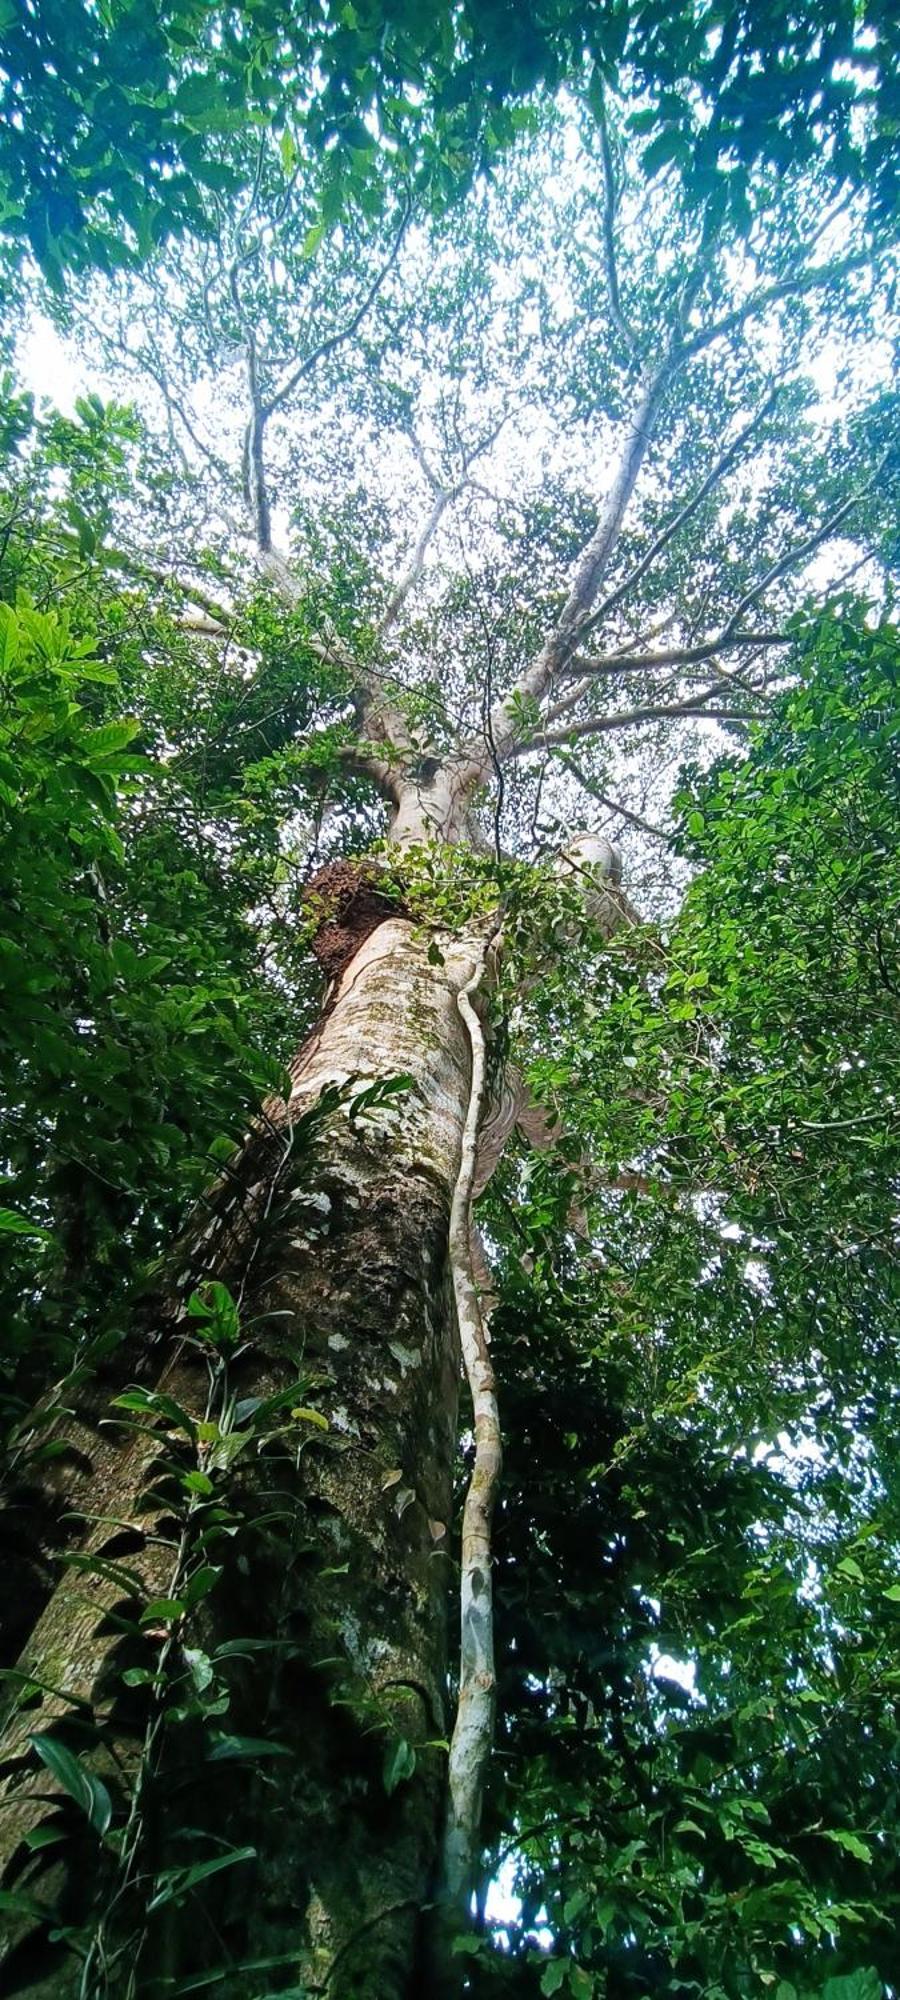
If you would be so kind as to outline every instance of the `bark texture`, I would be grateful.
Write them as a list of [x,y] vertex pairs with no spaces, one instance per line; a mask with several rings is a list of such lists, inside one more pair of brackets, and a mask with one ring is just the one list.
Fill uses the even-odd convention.
[[[167,1723],[160,1736],[156,1806],[151,1785],[141,1816],[141,1850],[124,1894],[121,1865],[30,1752],[28,1734],[51,1731],[78,1749],[79,1702],[105,1713],[118,1765],[102,1752],[94,1765],[115,1797],[123,1795],[140,1761],[140,1737],[121,1669],[166,1634],[136,1636],[119,1580],[68,1568],[26,1645],[20,1669],[48,1688],[39,1706],[13,1713],[3,1743],[0,1850],[5,1886],[61,1906],[72,1923],[105,1898],[115,1914],[88,1986],[36,1919],[14,1917],[6,1967],[7,1988],[30,1996],[170,1992],[193,1971],[222,1967],[217,1996],[247,1995],[247,1959],[278,1961],[261,1984],[356,2000],[399,2000],[423,1991],[421,1917],[433,1889],[445,1780],[447,1628],[451,1573],[448,1549],[459,1364],[446,1245],[470,1088],[471,1051],[456,997],[476,967],[476,947],[444,939],[439,967],[403,915],[379,918],[343,970],[317,1029],[297,1058],[286,1127],[249,1142],[243,1204],[230,1195],[193,1245],[184,1282],[220,1275],[240,1294],[245,1346],[231,1370],[237,1404],[278,1395],[303,1377],[328,1431],[286,1417],[275,1446],[246,1452],[234,1470],[243,1526],[228,1544],[221,1581],[174,1641],[214,1652],[218,1641],[251,1640],[231,1672],[226,1730],[275,1740],[290,1754],[210,1764],[192,1723]],[[164,1500],[145,1493],[158,1440],[107,1430],[91,1445],[92,1467],[78,1500],[86,1521],[83,1548],[126,1563],[152,1596],[170,1587],[173,1553]],[[254,1846],[256,1855],[147,1918],[133,1916],[137,1878],[196,1859],[205,1838]],[[173,1324],[159,1337],[155,1379],[200,1421],[208,1402],[207,1368]],[[330,1084],[344,1096],[296,1154],[290,1137]],[[348,1106],[369,1083],[404,1075],[410,1087],[353,1117]],[[34,1854],[22,1843],[53,1811],[68,1831],[67,1843]],[[128,1960],[115,1950],[132,1925]]]

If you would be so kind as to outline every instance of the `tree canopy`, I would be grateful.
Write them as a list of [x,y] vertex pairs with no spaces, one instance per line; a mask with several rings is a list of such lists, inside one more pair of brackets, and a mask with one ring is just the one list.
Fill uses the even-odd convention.
[[105,6],[2,0],[0,85],[0,230],[35,257],[52,283],[61,285],[66,269],[139,263],[170,235],[208,227],[209,195],[232,204],[253,180],[247,138],[274,129],[289,163],[299,146],[312,153],[325,222],[349,203],[376,208],[387,167],[417,181],[443,202],[515,136],[518,106],[541,88],[551,92],[588,64],[606,81],[625,70],[647,101],[633,113],[649,167],[674,159],[687,170],[695,193],[724,177],[732,200],[741,201],[746,175],[760,159],[779,168],[825,153],[836,176],[863,180],[886,210],[897,197],[893,137],[897,108],[890,8],[873,0],[862,11],[844,3],[717,8],[580,4],[395,6],[322,4],[301,10],[256,0],[224,8],[207,0],[110,0]]

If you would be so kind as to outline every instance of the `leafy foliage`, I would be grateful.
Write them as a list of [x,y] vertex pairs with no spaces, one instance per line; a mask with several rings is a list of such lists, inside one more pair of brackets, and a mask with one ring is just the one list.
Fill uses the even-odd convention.
[[635,1993],[830,1993],[842,1977],[895,1983],[896,1572],[900,1548],[893,1452],[897,1388],[890,1348],[896,1301],[898,827],[895,761],[898,709],[896,628],[870,625],[849,610],[802,632],[799,683],[745,759],[690,774],[682,793],[683,840],[703,863],[666,950],[607,952],[585,988],[570,978],[531,1001],[554,1046],[534,1071],[580,1125],[585,1149],[574,1168],[511,1166],[491,1199],[490,1230],[506,1247],[494,1336],[506,1389],[507,1493],[498,1539],[504,1696],[498,1846],[513,1857],[523,1910],[511,1955],[482,1961],[501,1990]]
[[329,683],[310,684],[298,674],[297,638],[260,603],[248,610],[248,637],[266,661],[249,689],[237,653],[233,666],[189,636],[168,609],[151,609],[139,584],[125,590],[94,561],[136,432],[131,416],[91,403],[72,421],[51,417],[36,434],[25,409],[17,453],[8,463],[0,633],[0,803],[5,861],[1,956],[4,996],[0,1049],[6,1222],[4,1358],[16,1413],[53,1366],[64,1368],[99,1311],[113,1328],[141,1269],[168,1243],[210,1175],[212,1159],[230,1151],[263,1094],[280,1086],[282,1067],[316,987],[299,940],[284,920],[303,863],[292,866],[279,834],[285,814],[317,796],[322,773],[293,743]]
[[874,1],[861,12],[841,4],[731,8],[714,17],[691,5],[596,8],[465,4],[423,10],[416,0],[389,9],[322,3],[309,11],[253,0],[225,9],[200,0],[159,0],[140,8],[125,0],[96,8],[77,0],[30,8],[24,0],[3,0],[0,22],[4,55],[0,104],[0,228],[18,249],[28,248],[53,284],[91,263],[106,271],[141,260],[172,232],[208,229],[215,204],[241,199],[254,181],[253,141],[273,126],[289,173],[302,150],[321,164],[321,226],[327,228],[346,206],[377,207],[386,167],[424,180],[443,201],[517,133],[521,105],[540,85],[550,92],[592,69],[595,92],[627,65],[648,97],[634,125],[646,137],[645,168],[683,167],[694,197],[718,181],[722,201],[738,211],[745,201],[745,174],[760,157],[780,168],[825,149],[838,177],[866,175],[884,208],[894,201],[896,90],[889,15]]
[[[0,419],[0,816],[4,845],[0,1024],[6,1397],[16,1466],[35,1478],[29,1572],[50,1575],[36,1488],[68,1441],[46,1435],[59,1410],[111,1351],[196,1203],[232,1207],[240,1138],[316,1011],[302,890],[320,860],[370,848],[391,805],[480,750],[459,845],[424,840],[393,853],[383,877],[442,967],[447,935],[503,915],[503,956],[490,1024],[494,1088],[512,1058],[565,1134],[545,1153],[510,1152],[483,1202],[508,1461],[497,1539],[500,1718],[476,1929],[457,1942],[473,1993],[869,2000],[897,1986],[896,1419],[897,640],[890,594],[897,413],[879,378],[896,311],[887,222],[894,194],[892,24],[876,7],[724,8],[368,7],[50,6],[0,0],[8,41],[0,87],[0,229],[43,268],[56,314],[117,385],[62,414],[5,384]],[[316,1786],[344,1752],[301,1760],[291,1675],[304,1635],[278,1626],[283,1578],[324,1555],[301,1497],[303,1456],[333,1436],[314,1380],[240,1395],[255,1352],[230,1268],[188,1268],[178,1379],[115,1375],[111,1421],[148,1454],[131,1521],[107,1519],[55,1560],[103,1596],[107,1708],[12,1674],[52,1803],[24,1843],[31,1880],[66,1842],[69,1912],[7,1906],[84,1959],[83,1989],[229,1888],[253,1901],[262,1865],[240,1830],[240,1787]],[[547,865],[585,796],[628,827],[649,915],[606,940],[586,916],[581,886]],[[399,1815],[440,1735],[420,1746],[359,1709],[358,1764],[340,1772],[341,1792]],[[844,559],[877,566],[884,617],[832,587],[829,611],[796,615],[811,554]],[[292,1130],[298,1154],[339,1107],[354,1134],[384,1101],[398,1123],[409,1078],[378,1076],[349,1098],[338,1084]],[[728,752],[682,769],[672,830],[648,821],[662,765],[719,715]],[[355,1697],[340,1633],[314,1707],[322,1737]],[[611,502],[632,481],[595,591],[570,598]],[[412,1473],[390,1461],[381,1484],[399,1521],[417,1502]],[[813,377],[846,350],[838,396],[825,405]],[[198,1768],[209,1783],[193,1826],[177,1800]],[[497,1879],[520,1898],[516,1919],[491,1916]],[[264,1724],[255,1712],[254,1652],[269,1671]],[[596,479],[623,433],[604,517]],[[284,1957],[263,1956],[245,1969],[292,1977]],[[255,1184],[274,1231],[276,1175]]]

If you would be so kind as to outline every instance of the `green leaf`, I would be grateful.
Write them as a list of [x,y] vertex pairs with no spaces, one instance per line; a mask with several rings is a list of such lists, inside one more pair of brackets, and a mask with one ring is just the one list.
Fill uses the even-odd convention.
[[32,1829],[25,1835],[24,1844],[29,1852],[36,1852],[51,1845],[56,1844],[66,1837],[65,1828],[45,1824]]
[[215,1490],[212,1480],[204,1473],[198,1470],[193,1470],[181,1475],[181,1484],[186,1491],[199,1497],[206,1498],[212,1496]]
[[833,1977],[826,1981],[822,1990],[821,2000],[882,2000],[884,1988],[881,1979],[875,1969],[870,1966],[844,1975]]
[[257,1850],[251,1846],[238,1848],[184,1868],[164,1871],[156,1878],[158,1886],[147,1904],[148,1912],[152,1912],[172,1902],[179,1902],[201,1881],[250,1859],[255,1859]]
[[167,1420],[171,1427],[182,1430],[192,1439],[196,1437],[197,1431],[194,1421],[186,1410],[174,1399],[159,1391],[148,1391],[139,1388],[125,1391],[111,1399],[110,1407],[141,1412]]
[[313,257],[320,246],[326,234],[327,228],[327,223],[323,220],[311,227],[304,238],[301,248],[301,256],[307,260]]
[[568,1969],[568,1960],[561,1958],[553,1958],[545,1967],[541,1977],[540,1990],[543,1995],[550,1996],[557,1994],[566,1982]]
[[145,1625],[159,1623],[175,1623],[183,1617],[187,1609],[187,1605],[184,1599],[161,1597],[149,1602],[141,1615],[140,1624]]
[[870,1865],[872,1861],[872,1853],[868,1844],[852,1831],[844,1829],[820,1829],[820,1837],[828,1840],[856,1858]]
[[87,732],[84,738],[84,747],[92,759],[104,759],[124,749],[136,737],[141,725],[137,718],[124,718],[100,726]]
[[10,1209],[0,1209],[0,1233],[6,1233],[52,1241],[52,1235],[47,1229],[32,1223],[25,1217]]
[[11,606],[0,602],[0,672],[6,673],[14,662],[18,654],[20,639],[19,627],[15,612]]
[[384,1789],[390,1797],[400,1784],[409,1780],[415,1772],[417,1759],[415,1748],[403,1738],[398,1738],[387,1745],[383,1765],[383,1777]]
[[206,1762],[237,1761],[247,1759],[253,1761],[258,1758],[290,1756],[294,1754],[288,1746],[268,1739],[231,1735],[221,1735],[213,1739],[211,1746],[206,1753]]
[[227,1346],[234,1344],[239,1336],[240,1328],[238,1307],[229,1290],[221,1281],[208,1281],[201,1289],[189,1295],[186,1311],[189,1317],[204,1323],[204,1335],[216,1344]]
[[29,1741],[42,1761],[61,1786],[76,1802],[85,1813],[90,1823],[101,1836],[106,1832],[112,1817],[112,1802],[106,1787],[99,1778],[84,1768],[77,1758],[56,1738],[46,1734],[29,1735]]
[[185,1587],[185,1598],[187,1606],[190,1610],[213,1590],[221,1574],[221,1568],[211,1565],[205,1565],[192,1573]]

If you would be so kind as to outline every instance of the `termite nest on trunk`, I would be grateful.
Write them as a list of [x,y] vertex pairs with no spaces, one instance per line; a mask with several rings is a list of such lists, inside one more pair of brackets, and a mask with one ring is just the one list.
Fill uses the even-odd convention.
[[330,983],[337,981],[368,937],[389,918],[407,915],[406,907],[397,894],[389,889],[384,871],[371,857],[355,861],[342,859],[326,864],[311,877],[304,891],[302,907],[311,929],[310,948]]

